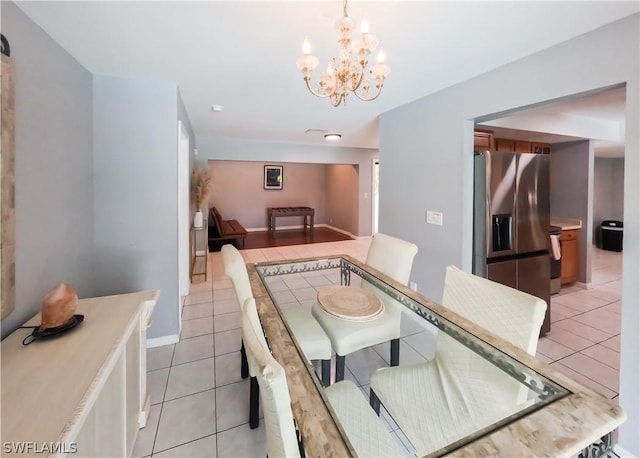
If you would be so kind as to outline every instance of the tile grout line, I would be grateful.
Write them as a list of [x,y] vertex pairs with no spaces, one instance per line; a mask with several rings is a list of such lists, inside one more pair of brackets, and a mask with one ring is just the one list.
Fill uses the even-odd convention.
[[[570,347],[569,347],[561,342],[559,342],[548,336],[544,337],[552,341],[557,344],[561,345],[574,351],[571,353],[562,357],[557,360],[554,360],[554,362],[576,354],[581,352],[587,349],[592,348],[598,345],[600,345],[600,342],[592,343],[592,345],[590,345],[581,349],[577,350]],[[597,361],[608,366],[608,364],[598,360],[595,361]],[[550,356],[546,355],[544,355],[550,358],[552,358]],[[584,338],[588,341],[589,339]],[[616,350],[613,350],[609,349],[609,350],[614,351]],[[615,370],[616,368],[611,367]],[[541,352],[541,354],[545,354],[543,353]],[[617,352],[618,354],[619,356],[619,352]],[[591,358],[593,359],[595,360],[595,358]],[[584,355],[587,356],[589,355]]]
[[[164,406],[164,400],[166,393],[166,391],[171,373],[171,366],[168,374],[166,383],[165,384],[165,389],[163,393],[162,403],[160,405],[160,411],[158,416],[158,420],[154,437],[153,442],[149,456],[153,457],[156,442],[158,434],[160,428],[160,424],[162,417],[162,413]],[[175,345],[174,343],[172,353],[171,362],[172,364],[175,351]]]
[[[213,375],[214,395],[214,400],[215,404],[214,409],[214,434],[216,437],[216,443],[215,448],[216,456],[219,456],[219,438],[217,428],[217,417],[218,413],[217,396],[217,387],[216,370],[215,357],[216,359],[215,350],[215,337],[216,333],[215,318],[215,313],[212,316],[212,329],[214,352],[214,371]],[[212,280],[211,286],[212,308],[212,312],[215,312],[214,307],[215,302],[214,293],[215,289],[213,283],[213,277]],[[209,251],[207,254],[207,261],[212,260]]]
[[[587,375],[581,373],[564,364],[563,365],[561,361],[556,361],[557,363],[570,370],[577,373],[591,381],[596,384],[615,394],[612,398],[607,398],[611,400],[620,395],[619,394],[616,390],[614,390],[593,379]],[[599,393],[597,393],[606,398],[608,397],[603,394]],[[573,380],[573,378],[565,374],[565,375]],[[588,389],[590,389],[595,392],[596,391],[590,388]]]
[[[212,436],[216,436],[216,433],[212,433],[214,434],[209,434],[205,436],[199,438],[193,439],[183,443],[175,445],[171,447],[161,450],[160,450],[155,453],[160,453],[164,452],[195,442]],[[216,438],[216,450],[217,448],[217,436]]]

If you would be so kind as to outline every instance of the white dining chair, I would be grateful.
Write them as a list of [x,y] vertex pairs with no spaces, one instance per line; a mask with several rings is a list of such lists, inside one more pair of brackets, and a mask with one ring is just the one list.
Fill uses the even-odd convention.
[[[317,303],[312,306],[312,313],[326,332],[336,353],[336,367],[335,382],[343,380],[346,355],[365,348],[389,341],[390,345],[390,362],[392,366],[397,366],[399,362],[399,339],[401,335],[401,317],[404,307],[389,297],[380,299],[384,302],[384,312],[377,318],[367,321],[358,322],[346,320],[335,316],[327,312]],[[373,236],[365,263],[404,285],[408,284],[414,258],[419,248],[415,244],[384,234],[378,233]]]
[[[295,425],[291,409],[291,403],[285,371],[271,354],[262,330],[254,299],[250,298],[244,303],[242,318],[242,330],[249,360],[255,364],[256,374],[263,406],[267,443],[267,456],[272,457],[296,457],[304,454],[304,447],[295,430]],[[408,455],[393,439],[392,432],[387,430],[380,419],[370,407],[362,391],[351,381],[344,381],[328,387],[325,391],[327,397],[357,455],[361,457],[400,457]]]
[[382,420],[369,405],[363,392],[350,380],[343,380],[325,388],[325,394],[341,425],[358,456],[363,457],[407,457],[407,452],[393,439],[392,434],[384,425]]
[[254,299],[249,297],[242,307],[242,333],[249,362],[254,367],[263,407],[267,446],[267,456],[274,458],[287,457],[300,457],[301,446],[297,438],[294,421],[291,409],[291,401],[288,389],[286,374],[281,365],[275,360],[271,354],[262,330]]
[[[280,311],[281,312],[309,362],[319,360],[321,364],[321,378],[326,386],[330,383],[331,342],[322,328],[313,317],[309,311],[300,307],[289,307]],[[245,262],[240,252],[231,243],[222,246],[222,254],[225,273],[231,278],[239,304],[244,304],[247,299],[253,297]],[[241,346],[241,375],[243,379],[251,375],[250,388],[250,426],[253,430],[259,426],[259,402],[257,382],[255,378],[255,370],[248,361],[243,339]]]
[[[421,457],[512,414],[527,404],[527,389],[521,383],[443,332],[439,330],[435,358],[425,363],[379,369],[371,375],[370,398],[372,406],[378,410],[381,402],[407,436]],[[544,300],[514,289],[462,271],[450,265],[446,271],[443,299],[443,305],[479,326],[534,355],[546,308]]]
[[[221,249],[224,267],[226,275],[230,277],[232,281],[237,299],[240,305],[244,304],[247,299],[253,297],[251,287],[244,260],[238,250],[232,244],[225,244]],[[242,339],[241,348],[241,377],[245,379],[250,376],[250,393],[249,420],[250,428],[255,430],[259,425],[259,400],[257,380],[255,378],[255,368],[248,361],[244,344],[244,339]]]

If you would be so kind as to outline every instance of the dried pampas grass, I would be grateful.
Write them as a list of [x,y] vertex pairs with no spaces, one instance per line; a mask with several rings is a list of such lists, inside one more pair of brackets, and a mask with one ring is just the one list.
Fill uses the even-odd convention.
[[212,189],[211,185],[213,180],[211,170],[205,166],[196,166],[192,172],[191,181],[191,196],[198,209],[202,208],[202,206],[208,199],[211,193]]

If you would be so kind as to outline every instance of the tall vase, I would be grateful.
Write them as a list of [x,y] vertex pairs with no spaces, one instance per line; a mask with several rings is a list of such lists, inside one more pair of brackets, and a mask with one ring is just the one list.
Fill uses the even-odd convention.
[[194,217],[193,226],[196,228],[202,228],[203,226],[203,213],[199,209],[195,212]]

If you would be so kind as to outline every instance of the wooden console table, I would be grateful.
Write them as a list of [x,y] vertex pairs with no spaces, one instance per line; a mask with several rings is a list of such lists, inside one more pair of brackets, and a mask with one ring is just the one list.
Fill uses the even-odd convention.
[[314,218],[315,212],[314,208],[308,207],[268,207],[268,231],[275,231],[276,227],[275,221],[277,217],[303,216],[303,228],[313,230],[314,224]]
[[[85,299],[78,302],[75,313],[84,315],[84,322],[65,334],[35,341],[25,347],[21,342],[33,329],[17,329],[2,342],[1,355],[2,384],[1,411],[3,456],[41,456],[45,446],[49,456],[131,456],[138,429],[146,425],[150,404],[146,388],[146,330],[150,324],[150,317],[159,295],[159,291],[144,291],[135,293]],[[41,321],[39,313],[24,325],[29,326],[39,325]]]
[[202,227],[195,227],[192,225],[190,229],[190,281],[193,282],[194,277],[204,275],[206,282],[207,278],[208,252],[208,222],[205,220]]

